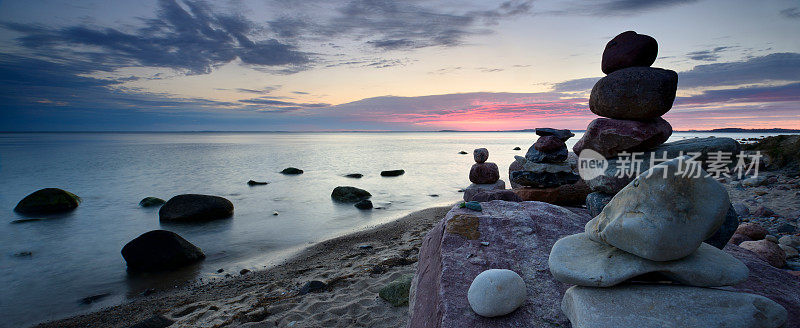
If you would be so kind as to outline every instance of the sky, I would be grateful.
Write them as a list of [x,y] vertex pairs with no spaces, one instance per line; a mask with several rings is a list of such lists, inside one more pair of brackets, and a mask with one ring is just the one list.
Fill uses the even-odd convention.
[[502,1],[472,0],[347,0],[115,1],[0,1],[0,131],[345,131],[509,130],[548,127],[582,130],[596,117],[587,107],[591,86],[601,77],[600,62],[605,43],[627,29],[654,37],[660,45],[655,66],[679,73],[679,89],[673,109],[663,117],[677,130],[725,128],[800,128],[800,3],[796,0],[613,0],[573,1],[520,0]]

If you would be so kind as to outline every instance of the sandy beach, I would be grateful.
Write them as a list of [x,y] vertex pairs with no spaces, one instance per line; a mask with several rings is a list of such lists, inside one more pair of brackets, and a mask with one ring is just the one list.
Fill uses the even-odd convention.
[[[379,289],[400,276],[415,272],[418,249],[426,232],[448,212],[450,206],[430,208],[415,212],[397,220],[371,229],[346,235],[314,245],[281,264],[268,269],[235,276],[221,281],[157,292],[147,296],[142,296],[123,304],[87,314],[41,324],[36,327],[128,327],[159,314],[175,322],[171,327],[224,327],[233,326],[256,327],[400,327],[407,321],[408,306],[395,307],[378,297]],[[305,283],[312,280],[319,280],[328,284],[322,292],[300,295],[300,290]]]

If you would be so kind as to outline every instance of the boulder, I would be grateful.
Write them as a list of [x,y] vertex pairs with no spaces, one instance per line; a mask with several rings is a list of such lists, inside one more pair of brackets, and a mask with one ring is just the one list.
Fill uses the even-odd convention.
[[371,197],[371,195],[368,191],[358,188],[350,186],[338,186],[332,191],[331,198],[336,201],[350,203],[355,203],[361,200],[367,199]]
[[744,223],[739,225],[735,232],[737,234],[745,235],[752,240],[761,240],[765,238],[768,233],[768,231],[759,224],[753,222]]
[[555,152],[563,148],[567,148],[565,142],[558,138],[559,137],[552,135],[547,136],[539,137],[533,146],[537,150],[541,152]]
[[654,166],[638,177],[619,192],[605,207],[602,212],[588,223],[585,230],[592,240],[608,244],[647,259],[658,261],[667,261],[682,258],[693,252],[723,224],[730,205],[730,201],[725,187],[701,170],[700,177],[686,177],[674,173],[686,170],[687,163],[678,158]]
[[573,184],[577,182],[580,178],[578,175],[571,172],[560,172],[556,173],[524,171],[515,171],[511,173],[511,180],[515,183],[524,186],[539,188],[546,188],[557,187],[562,185]]
[[728,243],[736,245],[738,245],[745,241],[748,241],[753,240],[749,237],[738,233],[734,233],[731,237]]
[[746,249],[755,253],[766,262],[777,268],[783,268],[786,264],[786,254],[777,244],[766,240],[755,240],[753,241],[745,241],[738,245],[740,247]]
[[565,237],[556,242],[552,249],[548,260],[550,271],[557,280],[570,284],[595,287],[609,287],[646,274],[655,273],[659,276],[678,283],[691,286],[708,287],[733,285],[745,281],[748,276],[748,269],[742,262],[721,250],[704,243],[695,251],[681,259],[669,261],[654,261],[642,258],[608,245],[590,240],[585,233]]
[[599,118],[591,122],[582,138],[574,145],[573,150],[576,154],[580,154],[584,149],[592,149],[607,158],[611,158],[624,151],[635,152],[650,150],[664,143],[672,133],[672,127],[667,121],[661,118],[650,119],[642,121]]
[[191,194],[184,194],[173,197],[162,206],[159,211],[160,221],[179,222],[193,222],[208,221],[228,218],[234,215],[234,206],[230,201],[222,197],[209,195]]
[[488,159],[489,153],[487,149],[485,148],[478,148],[473,151],[474,159],[475,163],[483,163],[487,161]]
[[740,217],[747,217],[750,215],[750,211],[748,207],[742,203],[738,203],[733,205],[736,212]]
[[771,217],[776,216],[776,215],[773,210],[770,209],[764,206],[759,206],[757,209],[752,212],[752,216],[757,217]]
[[146,197],[139,202],[139,206],[143,207],[147,207],[158,206],[165,204],[166,202],[165,200],[155,197]]
[[304,171],[300,169],[292,167],[288,167],[288,168],[283,169],[280,173],[287,175],[298,175],[304,173]]
[[[650,159],[674,159],[682,154],[695,153],[701,154],[695,160],[701,162],[703,170],[709,168],[708,154],[720,151],[735,154],[740,151],[740,144],[733,139],[729,138],[720,138],[710,137],[708,138],[701,138],[687,139],[663,144],[649,152],[645,152],[637,159],[644,159],[639,163],[640,167],[639,174],[650,168]],[[607,160],[607,166],[603,174],[595,178],[586,181],[593,191],[598,191],[610,194],[615,194],[633,180],[637,175],[628,174],[624,171],[626,167],[630,168],[631,163],[630,159],[613,158]],[[731,163],[731,167],[735,164]]]
[[800,247],[800,236],[792,235],[787,235],[779,238],[779,244],[787,246],[796,248]]
[[496,164],[489,162],[483,163],[477,163],[473,164],[470,170],[469,177],[470,181],[476,184],[491,184],[497,182],[499,179],[499,170]]
[[763,296],[708,288],[651,284],[633,284],[609,288],[600,288],[577,286],[572,287],[566,291],[561,307],[575,328],[591,327],[596,328],[639,327],[643,328],[684,327],[752,328],[759,327],[770,328],[781,327],[787,320],[787,311],[779,304]]
[[555,187],[545,188],[537,188],[523,187],[512,189],[515,194],[523,201],[539,201],[557,205],[568,206],[579,206],[583,204],[591,190],[588,187],[583,180],[579,180],[575,183],[571,184],[566,184]]
[[515,156],[515,161],[520,162],[523,171],[529,171],[539,173],[551,173],[570,172],[574,172],[574,170],[570,163],[566,162],[554,163],[540,163],[529,161],[525,158],[520,156]]
[[470,305],[474,312],[483,317],[493,317],[502,316],[511,313],[524,303],[527,297],[525,284],[522,278],[518,274],[513,271],[505,269],[490,269],[480,273],[475,277],[470,286],[467,293],[467,298]]
[[[578,232],[589,217],[560,207],[540,202],[528,202],[516,203],[500,201],[483,202],[483,212],[475,212],[455,207],[427,234],[420,249],[418,266],[412,286],[409,327],[542,327],[567,326],[568,322],[559,309],[561,297],[567,286],[555,280],[549,272],[546,264],[549,250],[558,238],[564,235]],[[487,269],[504,268],[518,273],[524,280],[527,298],[521,307],[506,316],[485,318],[472,311],[467,299],[468,289],[474,277]]]
[[524,201],[518,194],[511,190],[484,190],[478,192],[469,194],[469,196],[466,192],[463,199],[467,202],[473,201],[478,202],[485,202],[495,200],[499,200],[515,202],[519,202]]
[[362,210],[366,210],[371,209],[373,208],[373,204],[370,200],[366,199],[362,199],[354,204],[354,208],[355,207]]
[[586,206],[589,213],[592,217],[597,216],[609,202],[610,202],[614,195],[611,195],[600,192],[592,192],[587,195],[586,200]]
[[567,129],[540,128],[536,128],[535,133],[539,136],[554,136],[562,140],[562,141],[566,141],[570,138],[574,136],[574,133]]
[[797,248],[779,244],[779,247],[784,251],[785,257],[786,259],[799,257],[797,256],[799,255]]
[[205,258],[205,256],[201,249],[187,241],[176,233],[164,230],[154,230],[143,234],[129,242],[122,248],[121,253],[126,262],[129,271],[142,272],[150,272],[171,270],[197,262]]
[[14,209],[15,212],[25,215],[31,215],[54,214],[69,212],[77,208],[81,200],[79,197],[72,193],[58,188],[45,188],[34,192],[25,197],[18,203]]
[[464,201],[470,201],[474,198],[476,194],[488,191],[503,190],[505,189],[505,182],[502,180],[498,180],[494,183],[490,184],[471,184],[466,188],[464,190]]
[[600,79],[593,87],[590,95],[589,104],[590,110],[599,116],[624,120],[646,120],[660,117],[670,110],[675,99],[678,80],[677,72],[658,68],[640,67],[631,67],[616,71]]
[[739,224],[739,218],[732,204],[728,210],[726,214],[725,219],[722,224],[713,235],[703,242],[706,243],[719,249],[723,249],[738,228]]
[[381,176],[386,177],[393,177],[402,175],[406,172],[402,169],[397,169],[399,170],[390,170],[382,171],[380,174]]
[[558,150],[550,152],[543,152],[536,149],[534,144],[528,150],[525,157],[528,161],[539,163],[560,163],[566,160],[568,155],[568,151],[566,147],[559,148]]
[[755,187],[763,185],[767,181],[767,177],[762,175],[763,176],[754,176],[746,178],[741,181],[742,185],[746,187]]
[[601,68],[605,74],[609,74],[620,69],[631,67],[648,67],[652,65],[656,59],[658,51],[658,44],[655,39],[647,35],[639,34],[633,31],[626,31],[616,36],[606,44],[602,57]]
[[387,285],[380,289],[379,296],[390,303],[395,307],[408,305],[409,299],[409,291],[414,275],[412,274],[405,274]]

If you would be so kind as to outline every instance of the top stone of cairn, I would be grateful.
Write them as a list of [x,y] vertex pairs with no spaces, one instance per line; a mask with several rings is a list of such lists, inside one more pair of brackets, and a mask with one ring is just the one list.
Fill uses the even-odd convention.
[[565,141],[574,136],[574,133],[567,129],[542,128],[536,128],[535,131],[536,135],[544,137],[545,136],[554,136],[561,140],[561,141]]
[[474,161],[477,163],[483,163],[487,161],[488,159],[489,153],[487,149],[485,148],[478,148],[473,150]]
[[639,34],[633,31],[627,31],[618,35],[608,42],[603,53],[601,67],[602,71],[606,74],[609,74],[620,69],[639,66],[648,67],[652,65],[656,59],[658,51],[658,45],[655,39],[647,35]]

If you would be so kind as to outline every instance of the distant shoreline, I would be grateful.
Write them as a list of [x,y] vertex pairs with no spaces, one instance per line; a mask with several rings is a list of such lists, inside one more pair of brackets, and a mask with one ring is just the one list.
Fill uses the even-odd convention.
[[[535,132],[535,129],[525,129],[521,130],[494,130],[478,131],[456,130],[416,131],[384,131],[362,130],[330,131],[221,131],[202,130],[196,131],[0,131],[0,134],[44,134],[71,133],[77,134],[84,133],[92,133],[101,134],[106,133],[111,134],[115,133],[138,134],[163,133],[163,134],[176,133],[257,133],[356,133],[497,133],[520,132]],[[764,129],[720,128],[722,129],[700,130],[675,130],[672,132],[687,133],[800,133],[800,129],[784,129],[780,128]],[[587,130],[570,130],[573,132],[584,132]]]

